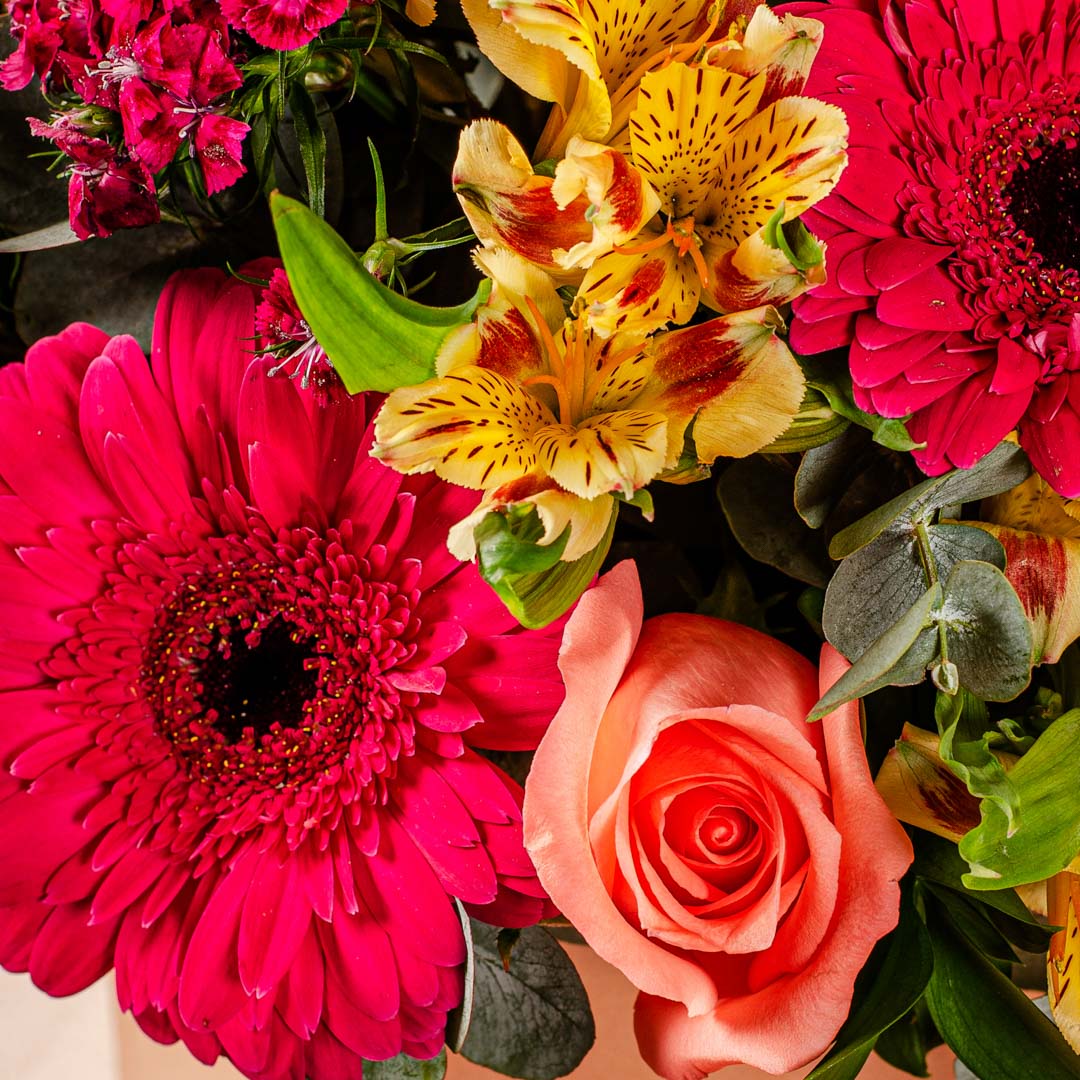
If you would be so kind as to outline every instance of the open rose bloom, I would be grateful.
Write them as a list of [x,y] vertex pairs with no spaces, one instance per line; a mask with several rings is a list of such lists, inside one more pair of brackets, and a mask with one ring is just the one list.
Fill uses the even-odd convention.
[[804,1065],[826,1049],[849,1012],[854,981],[873,945],[897,923],[900,879],[913,858],[910,842],[875,790],[863,752],[857,703],[844,706],[815,725],[803,720],[819,696],[840,674],[845,663],[826,645],[820,673],[793,650],[747,627],[700,616],[667,614],[644,623],[636,570],[623,562],[582,600],[567,626],[560,662],[568,695],[537,752],[525,793],[525,842],[548,893],[597,953],[621,969],[640,990],[634,1025],[643,1058],[666,1080],[695,1080],[725,1065],[743,1061],[776,1074]]

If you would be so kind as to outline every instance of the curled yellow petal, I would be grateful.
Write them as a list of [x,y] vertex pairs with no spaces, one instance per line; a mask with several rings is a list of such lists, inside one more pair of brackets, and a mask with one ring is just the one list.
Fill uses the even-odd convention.
[[1068,1043],[1076,1052],[1080,1054],[1080,921],[1077,914],[1080,909],[1080,875],[1065,870],[1051,878],[1047,884],[1047,912],[1049,923],[1063,927],[1051,940],[1047,955],[1047,976],[1049,1001],[1053,1018]]
[[732,312],[768,304],[778,306],[789,302],[804,292],[826,280],[825,260],[803,270],[795,267],[782,250],[767,243],[764,238],[764,230],[760,229],[741,242],[737,248],[722,250],[714,256],[713,245],[706,244],[703,255],[709,268],[708,285],[703,289],[702,301],[719,312]]

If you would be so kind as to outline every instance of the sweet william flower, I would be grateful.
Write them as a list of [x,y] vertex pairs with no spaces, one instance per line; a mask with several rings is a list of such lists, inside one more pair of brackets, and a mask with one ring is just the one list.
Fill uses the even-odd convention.
[[268,360],[254,356],[256,290],[214,270],[173,277],[158,308],[150,367],[134,342],[79,324],[30,348],[26,363],[0,370],[0,495],[5,506],[0,542],[5,585],[0,615],[0,963],[55,995],[74,993],[115,967],[118,1001],[159,1041],[181,1040],[206,1063],[223,1053],[252,1078],[328,1077],[361,1080],[361,1058],[430,1057],[442,1046],[447,1013],[460,999],[464,942],[452,897],[498,925],[528,925],[550,910],[521,844],[520,789],[475,750],[532,748],[563,696],[555,661],[559,632],[523,633],[478,575],[445,552],[445,526],[472,504],[468,494],[428,478],[408,480],[370,459],[369,402],[357,396],[323,409],[291,380],[267,378]]
[[1080,7],[1072,0],[999,4],[986,0],[842,0],[828,4],[798,4],[786,9],[822,21],[826,38],[806,90],[844,108],[852,124],[851,165],[834,194],[811,211],[809,224],[829,242],[835,272],[827,285],[797,302],[791,341],[803,353],[850,345],[850,367],[860,406],[890,418],[912,414],[908,431],[925,446],[915,458],[929,474],[971,466],[1015,428],[1036,469],[1062,496],[1080,496],[1080,271],[1075,260],[1080,227],[1075,203],[1080,131],[1080,55],[1074,43]]
[[349,0],[257,0],[253,3],[248,0],[220,0],[221,11],[230,24],[248,34],[259,44],[271,49],[286,51],[299,48],[314,39],[323,28],[342,18],[349,6]]
[[862,743],[858,703],[850,703],[813,725],[803,718],[847,664],[826,644],[820,672],[793,650],[747,627],[701,616],[674,614],[642,621],[641,594],[633,564],[623,562],[582,598],[566,629],[560,660],[567,696],[537,752],[526,786],[525,841],[553,900],[599,955],[616,966],[641,990],[635,1010],[635,1031],[644,1060],[666,1080],[696,1080],[737,1061],[777,1074],[802,1066],[826,1049],[849,1012],[854,982],[875,943],[897,923],[900,879],[912,860],[912,845],[873,787]]

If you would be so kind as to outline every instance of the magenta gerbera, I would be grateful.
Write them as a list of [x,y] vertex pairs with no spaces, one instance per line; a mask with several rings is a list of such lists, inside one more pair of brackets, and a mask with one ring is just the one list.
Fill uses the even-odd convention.
[[214,270],[175,276],[159,304],[150,366],[134,341],[78,324],[31,347],[25,363],[0,370],[0,803],[0,963],[56,995],[74,993],[115,966],[119,1003],[161,1042],[181,1039],[204,1062],[224,1053],[249,1077],[361,1080],[361,1058],[437,1054],[462,987],[463,935],[452,897],[493,924],[525,926],[551,911],[521,844],[520,788],[476,750],[534,748],[564,693],[556,665],[560,631],[522,632],[475,571],[445,550],[446,528],[472,508],[470,492],[427,479],[404,478],[368,457],[371,403],[346,397],[324,409],[292,380],[266,377],[273,358],[254,357],[256,289]]
[[859,405],[882,416],[911,416],[910,432],[927,446],[915,456],[929,474],[973,464],[1014,428],[1038,471],[1064,496],[1080,496],[1080,210],[1076,194],[1080,173],[1080,4],[1074,0],[840,0],[792,5],[790,10],[822,20],[826,36],[805,92],[843,106],[851,128],[848,169],[834,193],[805,216],[810,227],[829,244],[830,282],[797,301],[792,343],[803,353],[851,344],[850,365]]

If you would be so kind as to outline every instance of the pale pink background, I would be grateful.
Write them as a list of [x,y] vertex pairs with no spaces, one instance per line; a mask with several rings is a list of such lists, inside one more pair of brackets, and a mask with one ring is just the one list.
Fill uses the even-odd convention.
[[[27,977],[0,973],[0,1080],[241,1080],[241,1074],[225,1062],[208,1069],[197,1062],[180,1046],[164,1047],[152,1042],[139,1031],[130,1017],[118,1014],[109,979],[73,999],[51,1000],[33,988]],[[569,949],[589,993],[597,1025],[597,1043],[573,1075],[576,1080],[653,1080],[654,1076],[637,1055],[630,1019],[635,990],[620,974],[581,945]],[[492,1080],[499,1075],[455,1057],[449,1065],[448,1080]],[[873,1057],[861,1075],[861,1080],[899,1080],[907,1076]],[[951,1056],[943,1046],[931,1054],[932,1080],[952,1080]],[[718,1074],[721,1080],[758,1080],[766,1075],[747,1067],[733,1067]],[[790,1077],[804,1076],[806,1069]]]

